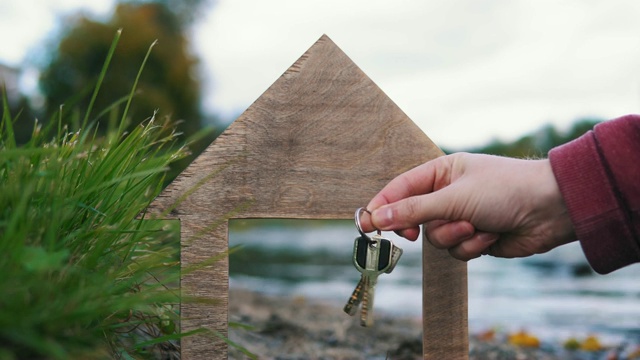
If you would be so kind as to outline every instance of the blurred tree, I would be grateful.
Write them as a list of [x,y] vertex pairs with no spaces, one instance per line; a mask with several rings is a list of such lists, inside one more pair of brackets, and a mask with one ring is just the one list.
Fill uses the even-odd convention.
[[213,0],[122,0],[121,3],[138,4],[136,5],[154,3],[163,5],[173,13],[178,21],[184,26],[188,25],[194,22],[202,12],[202,8],[212,5]]
[[[168,116],[175,121],[181,120],[179,129],[189,136],[201,128],[200,85],[196,74],[197,59],[189,53],[182,20],[168,8],[168,4],[178,1],[165,0],[158,2],[148,2],[122,3],[117,6],[111,19],[106,22],[95,21],[84,16],[70,19],[67,29],[52,56],[50,61],[41,74],[40,85],[47,104],[47,114],[52,114],[63,104],[68,108],[86,109],[90,100],[90,94],[95,85],[113,39],[118,29],[123,29],[123,33],[93,109],[91,121],[102,111],[129,94],[141,64],[150,45],[157,39],[158,43],[153,49],[138,84],[138,92],[131,106],[128,119],[134,125],[150,117],[157,109],[157,116]],[[104,130],[107,119],[99,119]]]
[[603,120],[593,119],[580,119],[574,123],[568,131],[564,132],[559,132],[553,125],[547,125],[532,134],[526,135],[511,143],[507,143],[496,140],[483,147],[464,150],[469,152],[489,154],[521,158],[533,158],[546,157],[549,150],[572,140],[582,135],[593,128],[596,124]]

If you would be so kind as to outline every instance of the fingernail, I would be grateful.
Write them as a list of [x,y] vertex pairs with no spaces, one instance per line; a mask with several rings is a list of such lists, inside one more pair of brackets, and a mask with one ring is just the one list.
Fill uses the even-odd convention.
[[381,208],[374,211],[372,215],[373,221],[376,226],[383,229],[392,224],[393,222],[393,213],[392,209],[388,208]]

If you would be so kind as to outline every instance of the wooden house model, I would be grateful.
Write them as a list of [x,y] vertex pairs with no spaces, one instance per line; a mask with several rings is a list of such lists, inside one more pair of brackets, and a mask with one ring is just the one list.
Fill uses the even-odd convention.
[[[150,212],[181,221],[181,263],[184,270],[228,251],[228,223],[230,219],[247,218],[334,219],[352,219],[356,208],[364,206],[386,183],[399,174],[443,153],[327,36],[323,36],[292,65],[181,174],[174,180],[150,206]],[[423,293],[424,359],[465,359],[468,353],[466,264],[450,257],[447,252],[424,245],[423,256]],[[182,332],[204,327],[226,334],[228,318],[228,260],[224,257],[181,276],[182,293],[212,300],[210,304],[182,303]],[[182,355],[184,359],[227,359],[227,343],[205,336],[195,336],[182,339]]]

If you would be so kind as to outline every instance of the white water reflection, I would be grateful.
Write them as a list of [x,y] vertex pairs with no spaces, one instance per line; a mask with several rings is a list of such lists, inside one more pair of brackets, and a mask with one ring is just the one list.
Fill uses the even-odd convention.
[[[561,334],[579,335],[593,331],[630,335],[640,328],[640,265],[631,266],[605,276],[590,272],[578,243],[573,243],[544,254],[524,259],[501,259],[486,257],[470,261],[468,265],[469,293],[469,322],[471,330],[492,327],[513,329],[524,328],[537,331],[541,335],[557,336]],[[359,274],[351,264],[353,240],[358,234],[351,220],[319,226],[322,222],[293,222],[296,226],[271,226],[243,229],[242,223],[233,223],[230,232],[230,245],[243,244],[245,248],[241,251],[250,256],[239,260],[231,258],[230,285],[273,294],[297,295],[334,302],[343,305],[359,279]],[[403,257],[392,274],[380,276],[376,290],[376,310],[407,316],[420,316],[422,307],[421,266],[421,244],[409,242],[390,233],[384,233],[404,249]]]

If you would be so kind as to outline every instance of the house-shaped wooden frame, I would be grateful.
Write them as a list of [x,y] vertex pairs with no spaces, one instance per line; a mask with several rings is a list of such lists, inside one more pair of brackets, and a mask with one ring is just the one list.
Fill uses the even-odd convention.
[[[400,173],[443,154],[440,150],[327,36],[323,36],[283,74],[152,203],[149,212],[181,220],[181,262],[184,269],[228,251],[228,220],[236,218],[352,219],[356,208],[363,206],[389,181]],[[444,251],[424,245],[423,288],[424,359],[464,359],[468,354],[466,264],[453,259]],[[193,272],[183,273],[181,284],[183,293],[215,300],[215,305],[182,303],[182,332],[204,327],[226,334],[228,317],[228,261],[224,258]],[[182,340],[183,359],[227,359],[227,344],[205,336],[192,336]]]

